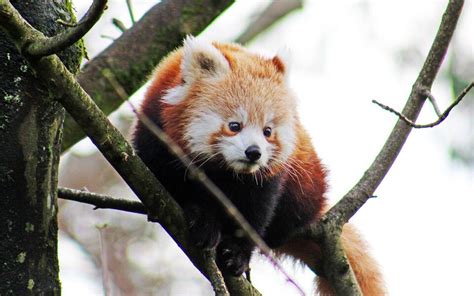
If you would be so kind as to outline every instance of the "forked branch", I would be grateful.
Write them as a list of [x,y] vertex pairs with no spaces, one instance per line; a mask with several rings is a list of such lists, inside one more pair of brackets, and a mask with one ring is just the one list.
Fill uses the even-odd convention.
[[431,123],[427,124],[417,124],[411,120],[401,113],[392,108],[377,101],[373,100],[372,102],[377,105],[383,109],[395,114],[408,125],[414,128],[431,128],[436,126],[443,122],[446,119],[453,108],[460,103],[465,96],[471,89],[474,85],[474,82],[471,82],[458,96],[449,106],[443,113],[440,113],[436,103],[432,94],[427,90],[423,92],[423,95],[427,96],[430,100],[433,105],[438,116],[437,120]]
[[92,28],[99,19],[105,9],[107,4],[107,0],[94,0],[90,8],[79,22],[75,25],[69,28],[64,32],[54,36],[31,40],[34,41],[25,48],[23,54],[29,55],[37,58],[57,53],[77,42]]
[[[196,267],[212,282],[219,279],[219,272],[214,262],[190,242],[185,220],[181,209],[137,155],[122,135],[108,120],[106,116],[95,104],[90,97],[80,86],[72,75],[56,55],[51,55],[38,59],[25,54],[25,57],[41,81],[48,84],[54,91],[56,98],[77,122],[107,159],[137,195],[146,207],[150,220],[159,221],[180,247],[188,256]],[[26,40],[45,38],[43,34],[27,23],[8,0],[0,0],[0,29],[6,32],[20,52]],[[258,291],[244,279],[240,277],[226,284],[237,295],[259,295]],[[214,290],[221,295],[225,295],[216,285]]]
[[[373,194],[386,175],[402,148],[412,129],[404,120],[399,119],[384,145],[374,161],[356,185],[334,206],[316,223],[306,230],[305,235],[321,242],[321,249],[324,260],[324,271],[338,295],[360,295],[352,269],[344,269],[349,264],[338,239],[330,239],[335,236],[340,237],[343,225],[358,211]],[[422,109],[426,96],[420,93],[419,89],[430,89],[441,65],[452,37],[463,6],[464,0],[450,0],[444,14],[439,28],[428,55],[409,96],[408,100],[402,112],[408,119],[414,122]],[[341,269],[346,271],[341,273]]]

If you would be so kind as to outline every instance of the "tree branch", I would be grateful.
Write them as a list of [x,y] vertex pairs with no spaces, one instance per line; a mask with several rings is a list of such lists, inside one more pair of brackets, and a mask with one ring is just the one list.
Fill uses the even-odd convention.
[[127,28],[124,24],[123,22],[116,18],[113,18],[112,20],[112,24],[122,32],[122,33],[126,31],[127,29]]
[[[99,209],[113,209],[133,213],[148,215],[145,207],[142,202],[124,199],[120,199],[105,195],[82,190],[60,187],[58,190],[58,198],[89,204],[94,206],[94,210]],[[216,265],[214,259],[214,254],[209,250],[203,250],[203,254],[205,261],[210,263],[205,267],[209,276],[209,280],[217,296],[218,295],[227,296],[229,294],[225,285],[224,278]]]
[[[41,79],[48,83],[50,88],[55,90],[58,100],[78,123],[112,165],[141,200],[149,213],[149,219],[160,223],[188,256],[196,267],[208,278],[215,277],[209,272],[219,272],[215,268],[215,263],[208,260],[201,250],[195,247],[190,241],[185,220],[181,209],[137,155],[132,148],[114,126],[108,121],[106,116],[94,103],[87,93],[81,88],[72,75],[64,66],[56,55],[51,55],[40,59],[25,56],[32,68]],[[21,50],[27,35],[30,40],[45,38],[43,34],[32,27],[25,21],[14,7],[6,0],[0,0],[0,28],[5,31],[17,48]],[[243,278],[242,279],[229,282],[236,287],[229,288],[236,291],[236,295],[259,295],[258,291]]]
[[92,28],[99,19],[103,12],[106,8],[107,0],[94,0],[90,8],[80,21],[79,23],[62,33],[55,36],[36,40],[28,46],[23,53],[23,54],[32,56],[37,58],[57,53],[77,42]]
[[132,8],[131,0],[126,0],[127,7],[132,24],[135,24],[136,23],[133,11],[133,6]]
[[[471,82],[458,96],[442,114],[440,114],[438,107],[434,107],[438,116],[437,120],[431,123],[427,124],[417,124],[411,120],[401,113],[390,107],[379,102],[375,100],[372,100],[373,103],[377,105],[383,109],[395,114],[408,125],[414,128],[431,128],[436,126],[443,122],[448,116],[451,110],[457,105],[461,102],[461,101],[474,85],[474,82]],[[433,97],[430,92],[429,92],[422,94],[430,98],[431,103],[435,102],[434,101]],[[433,106],[437,106],[434,103]]]
[[141,202],[124,199],[119,199],[115,198],[105,195],[82,190],[78,190],[70,188],[58,187],[58,198],[94,205],[94,209],[112,209],[134,213],[148,215],[144,205]]
[[245,30],[236,40],[237,43],[246,44],[271,26],[276,22],[288,14],[298,9],[302,8],[303,4],[303,0],[286,0],[282,1],[272,1],[258,17],[250,24],[249,24]]
[[[163,0],[154,6],[131,28],[126,31],[107,48],[85,65],[77,77],[79,83],[105,114],[109,114],[119,107],[122,101],[117,99],[115,92],[101,72],[102,70],[107,69],[111,71],[125,90],[129,97],[146,82],[148,77],[161,59],[174,49],[180,46],[185,36],[189,34],[196,35],[206,28],[215,18],[234,2],[233,0],[203,0],[199,1],[187,0]],[[85,134],[70,116],[66,116],[63,134],[63,152],[83,138]]]
[[[356,185],[334,206],[316,223],[306,230],[304,235],[320,242],[324,261],[324,272],[339,295],[360,295],[360,291],[357,286],[352,269],[349,267],[347,259],[343,252],[338,239],[331,239],[340,236],[343,226],[365,203],[373,194],[389,170],[399,153],[411,131],[412,127],[400,119],[395,126],[377,157]],[[411,121],[415,121],[425,101],[425,97],[417,89],[430,89],[440,67],[454,32],[464,1],[460,0],[450,0],[442,19],[441,24],[424,64],[414,85],[402,113]]]

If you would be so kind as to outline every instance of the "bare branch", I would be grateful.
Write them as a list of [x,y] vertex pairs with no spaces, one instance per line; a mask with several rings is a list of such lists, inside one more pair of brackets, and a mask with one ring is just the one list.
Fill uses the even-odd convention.
[[116,18],[113,18],[112,20],[112,24],[122,32],[122,33],[126,31],[127,29],[123,22]]
[[144,206],[141,202],[123,199],[119,199],[115,198],[105,195],[82,190],[78,190],[69,188],[60,187],[58,190],[58,198],[80,202],[90,204],[95,206],[94,209],[112,209],[134,213],[143,214],[148,214]]
[[[402,120],[411,127],[420,129],[423,128],[431,128],[436,126],[443,122],[448,116],[451,110],[457,105],[461,102],[461,101],[474,85],[474,82],[471,82],[459,95],[441,115],[438,109],[437,112],[439,117],[436,121],[428,124],[417,124],[408,118],[404,115],[390,107],[379,102],[375,100],[372,100],[373,103],[377,105],[383,109],[395,114]],[[431,93],[423,92],[423,95],[429,97],[433,104],[434,99]],[[437,108],[435,104],[432,105],[437,109]]]
[[135,19],[132,6],[131,1],[132,0],[126,0],[127,7],[129,14],[132,24],[135,24]]
[[94,25],[99,19],[103,12],[106,8],[107,0],[95,0],[87,12],[83,17],[78,24],[62,33],[52,37],[36,40],[27,47],[25,54],[35,57],[42,57],[57,53],[61,51],[80,40]]
[[[340,236],[343,226],[365,203],[373,194],[391,167],[402,148],[411,131],[412,127],[400,119],[396,124],[384,145],[374,161],[356,185],[334,206],[317,222],[308,229],[305,235],[315,240],[319,240],[324,260],[324,273],[328,278],[335,289],[338,295],[361,295],[358,288],[351,268],[346,269],[348,261],[338,241],[330,238]],[[425,97],[417,90],[421,88],[430,89],[441,65],[454,32],[464,1],[460,0],[450,0],[442,19],[439,29],[423,66],[402,112],[406,117],[412,121],[416,120],[425,101]]]
[[267,29],[281,18],[295,10],[301,8],[303,4],[301,0],[285,0],[281,1],[272,1],[258,17],[257,19],[247,26],[246,30],[236,39],[236,42],[243,44],[248,42]]
[[104,295],[108,296],[111,295],[110,290],[110,273],[108,268],[107,243],[104,232],[107,227],[107,224],[102,224],[100,225],[96,225],[96,229],[97,229],[99,233],[100,249],[100,258],[101,264],[102,278],[102,282],[104,293]]
[[441,113],[436,101],[435,97],[432,94],[430,90],[422,87],[421,88],[417,90],[423,95],[427,97],[432,105],[437,116],[440,117],[441,115]]

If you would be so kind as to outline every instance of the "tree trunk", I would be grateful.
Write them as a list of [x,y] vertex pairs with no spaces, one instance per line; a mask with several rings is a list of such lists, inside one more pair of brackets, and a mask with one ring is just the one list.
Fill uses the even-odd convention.
[[[0,216],[2,221],[0,225],[0,295],[60,295],[60,288],[57,249],[57,226],[56,215],[58,209],[56,199],[58,164],[60,152],[64,111],[60,104],[54,101],[54,91],[48,90],[40,77],[36,77],[26,61],[20,55],[17,50],[4,34],[0,31],[0,189]],[[16,0],[11,2],[28,21],[33,26],[49,36],[66,29],[56,22],[59,19],[71,22],[75,21],[69,0],[44,0],[26,1]],[[73,73],[77,72],[82,54],[82,46],[74,46],[59,55]]]

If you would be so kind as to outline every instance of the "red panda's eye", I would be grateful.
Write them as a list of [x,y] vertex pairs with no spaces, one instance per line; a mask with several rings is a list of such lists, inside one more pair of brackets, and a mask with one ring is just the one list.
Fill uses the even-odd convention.
[[272,135],[272,131],[271,127],[265,127],[263,131],[264,136],[266,137],[270,137]]
[[230,122],[228,126],[229,126],[230,131],[235,132],[239,132],[241,129],[241,124],[237,122]]

